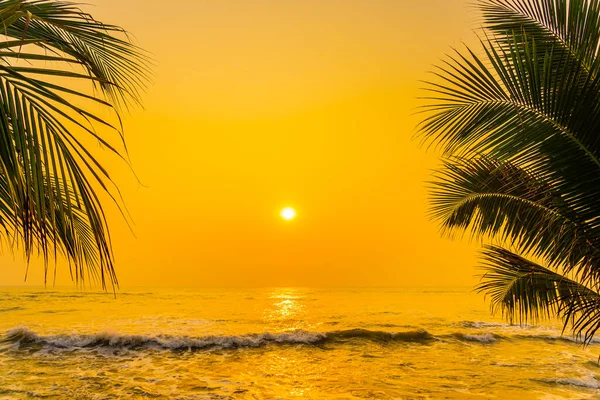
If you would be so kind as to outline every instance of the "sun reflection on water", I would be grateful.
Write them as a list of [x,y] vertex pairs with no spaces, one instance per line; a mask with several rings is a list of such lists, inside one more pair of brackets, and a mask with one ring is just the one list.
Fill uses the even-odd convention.
[[272,291],[268,298],[273,301],[264,311],[265,319],[275,325],[277,329],[285,331],[289,330],[306,329],[305,323],[301,317],[304,312],[305,307],[302,303],[302,298],[297,289],[283,288],[277,288]]

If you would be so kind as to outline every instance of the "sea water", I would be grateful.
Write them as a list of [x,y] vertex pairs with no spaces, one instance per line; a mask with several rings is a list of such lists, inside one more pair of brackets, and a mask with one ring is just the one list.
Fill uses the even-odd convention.
[[583,346],[567,333],[562,335],[560,322],[514,325],[491,313],[484,297],[467,288],[401,288],[310,289],[296,288],[217,289],[148,289],[122,290],[116,294],[62,289],[0,288],[0,399],[142,399],[439,399],[579,399],[600,397],[600,345]]

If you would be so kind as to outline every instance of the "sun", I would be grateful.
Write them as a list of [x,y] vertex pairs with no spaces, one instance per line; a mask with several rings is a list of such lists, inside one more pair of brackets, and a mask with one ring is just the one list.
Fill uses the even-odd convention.
[[296,216],[296,212],[293,208],[289,207],[286,207],[281,210],[280,215],[284,220],[289,221],[293,220]]

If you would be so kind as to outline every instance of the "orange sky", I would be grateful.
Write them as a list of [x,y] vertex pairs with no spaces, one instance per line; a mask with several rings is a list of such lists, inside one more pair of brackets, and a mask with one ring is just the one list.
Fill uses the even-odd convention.
[[[474,246],[439,238],[436,225],[428,220],[425,184],[437,159],[410,139],[418,119],[411,115],[418,104],[419,79],[427,79],[427,72],[451,47],[472,40],[477,16],[466,0],[184,0],[167,7],[159,0],[93,0],[94,6],[85,8],[100,20],[125,27],[157,59],[154,82],[144,99],[145,110],[135,110],[124,119],[132,164],[146,187],[140,187],[124,165],[110,161],[135,223],[135,238],[113,211],[110,215],[119,278],[123,288],[136,285],[264,286],[359,286],[468,285],[474,283]],[[25,269],[22,257],[4,254],[0,271],[0,284],[21,284]],[[298,219],[286,224],[277,215],[287,205],[297,208]],[[43,276],[39,263],[33,263],[28,284],[41,284]],[[65,265],[59,265],[58,284],[70,284]]]

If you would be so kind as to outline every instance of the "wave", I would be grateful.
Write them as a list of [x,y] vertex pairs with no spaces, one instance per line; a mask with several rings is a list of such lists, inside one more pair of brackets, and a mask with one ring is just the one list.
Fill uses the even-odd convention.
[[436,339],[426,331],[422,330],[403,332],[396,332],[372,331],[364,329],[356,329],[326,332],[310,332],[301,330],[281,333],[269,333],[196,337],[160,335],[155,336],[137,335],[126,335],[115,333],[54,335],[40,335],[24,327],[10,329],[0,343],[17,350],[23,349],[78,350],[106,348],[136,350],[151,349],[180,350],[198,350],[214,348],[229,349],[263,347],[270,344],[277,345],[292,345],[296,344],[311,345],[317,345],[359,339],[380,343],[393,342],[418,342],[422,343],[431,341]]
[[451,335],[458,339],[471,342],[488,343],[493,343],[497,341],[499,337],[491,333],[474,334],[456,333]]
[[[535,334],[529,335],[521,334],[517,334],[510,337],[513,339],[522,340],[537,340],[549,342],[566,342],[580,344],[584,343],[584,341],[581,337],[565,335],[557,334]],[[596,344],[600,343],[600,338],[592,338],[589,344]]]
[[582,343],[574,337],[544,334],[508,334],[502,330],[502,335],[495,332],[457,332],[435,336],[423,329],[395,332],[364,329],[360,328],[325,332],[313,332],[301,330],[279,333],[254,333],[239,335],[180,336],[170,335],[132,335],[109,332],[90,334],[41,335],[25,327],[19,327],[10,330],[0,337],[0,348],[22,349],[39,350],[62,350],[111,349],[142,350],[146,349],[185,350],[255,348],[270,345],[310,345],[314,346],[352,343],[356,341],[366,341],[383,345],[394,342],[402,343],[427,344],[437,341],[453,341],[468,342],[484,345],[491,345],[502,340],[521,340],[562,341],[574,343]]
[[[462,332],[456,332],[446,336],[441,336],[441,338],[448,337],[452,337],[461,341],[476,342],[487,344],[496,342],[502,340],[520,340],[533,341],[556,342],[563,342],[580,344],[583,343],[582,338],[565,334],[564,335],[559,332],[554,332],[547,329],[535,330],[531,329],[525,330],[508,330],[500,329],[499,332],[478,332],[474,333]],[[593,338],[589,343],[596,344],[600,343],[600,338]]]
[[19,306],[14,306],[16,307],[0,308],[0,313],[5,312],[15,311],[19,311],[24,310],[24,308]]
[[545,379],[539,379],[539,381],[549,384],[554,384],[572,386],[586,388],[596,389],[600,389],[600,382],[592,376],[585,376],[587,377],[573,378],[567,378]]
[[412,331],[399,332],[376,331],[364,329],[352,329],[350,330],[334,331],[325,334],[325,338],[333,341],[353,338],[370,340],[376,342],[388,342],[392,341],[413,342],[427,342],[435,340],[435,337],[425,330],[421,329]]
[[[502,330],[502,335],[497,333],[485,332],[474,334],[460,332],[451,334],[451,336],[459,340],[464,341],[484,343],[493,343],[502,340],[520,340],[552,342],[564,342],[580,344],[583,343],[582,339],[574,336],[562,335],[560,333],[554,334],[543,332],[536,332],[528,334],[518,333],[509,333]],[[590,343],[595,344],[600,343],[600,338],[593,338]]]
[[522,328],[520,329],[527,328],[533,328],[533,325],[522,323],[524,324],[512,324],[495,322],[475,321],[462,321],[457,324],[461,327],[466,328],[480,329],[483,328]]
[[45,314],[52,314],[67,313],[80,311],[77,309],[69,309],[57,310],[49,309],[47,310],[39,311],[40,313]]

